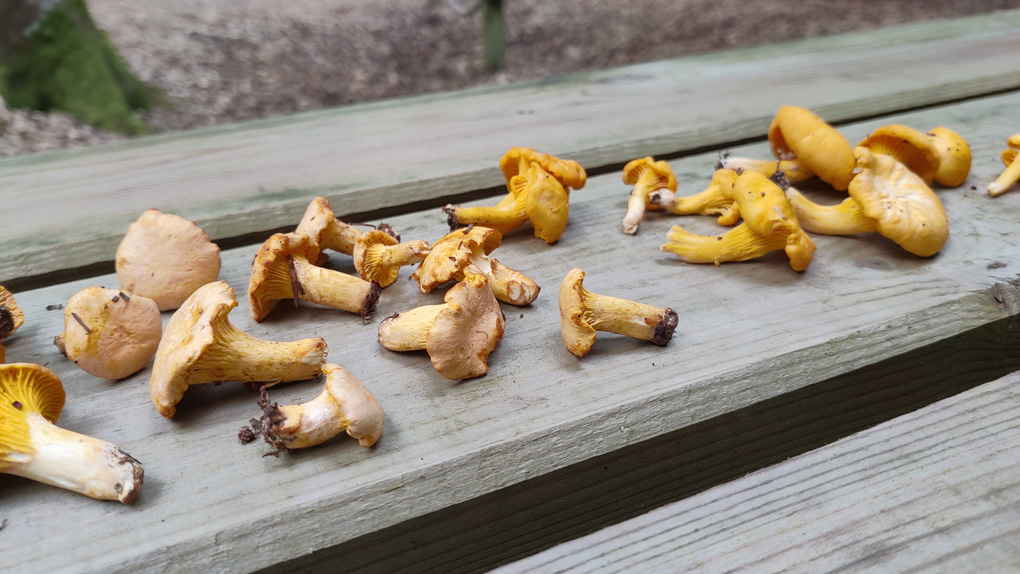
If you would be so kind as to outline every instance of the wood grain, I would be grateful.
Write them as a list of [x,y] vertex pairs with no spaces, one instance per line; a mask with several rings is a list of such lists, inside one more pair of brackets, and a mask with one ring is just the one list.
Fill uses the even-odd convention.
[[[693,231],[713,234],[718,227],[708,218],[648,217],[636,237],[618,231],[629,191],[615,173],[593,178],[584,191],[572,194],[570,224],[559,243],[549,247],[525,230],[507,237],[497,253],[503,263],[529,273],[545,290],[532,306],[506,309],[506,334],[490,361],[488,377],[452,384],[436,374],[423,353],[393,353],[378,347],[374,322],[364,326],[355,315],[307,306],[280,309],[262,324],[251,321],[244,301],[232,316],[233,323],[254,335],[280,341],[323,335],[331,348],[330,358],[358,376],[379,397],[388,418],[382,440],[371,450],[344,439],[278,458],[262,458],[263,445],[238,445],[236,433],[257,411],[254,394],[233,383],[190,390],[173,421],[157,416],[147,393],[148,370],[115,384],[88,377],[60,356],[50,341],[62,328],[62,312],[45,310],[88,285],[114,285],[110,275],[15,294],[26,309],[26,325],[6,343],[8,360],[49,364],[63,379],[69,397],[61,425],[115,442],[145,464],[146,483],[134,507],[105,504],[12,477],[0,477],[0,517],[9,523],[0,533],[0,561],[15,571],[189,571],[212,563],[226,571],[249,571],[300,558],[536,478],[807,387],[1016,316],[1020,311],[1014,280],[1020,273],[1020,250],[1013,236],[1020,193],[990,199],[980,187],[996,175],[1004,126],[1020,124],[1020,94],[1010,94],[886,118],[920,128],[940,124],[956,128],[971,142],[977,162],[964,188],[938,191],[951,218],[951,239],[936,258],[916,259],[879,236],[818,237],[816,259],[804,274],[794,273],[781,255],[721,267],[686,265],[657,250],[671,224],[680,222]],[[611,335],[601,335],[592,354],[579,362],[562,347],[554,292],[564,273],[575,265],[587,270],[586,286],[592,291],[675,308],[682,318],[677,335],[666,348]],[[396,217],[390,221],[406,238],[435,240],[445,232],[445,218],[438,209]],[[423,294],[403,278],[384,292],[377,317],[441,300],[442,293]],[[704,154],[672,162],[685,194],[707,185],[716,154]],[[226,251],[222,273],[243,299],[254,245]],[[285,403],[307,400],[319,391],[308,382],[274,388],[273,399]],[[853,142],[880,123],[871,121],[843,128]],[[1008,353],[986,364],[1020,368],[1020,359]],[[732,152],[764,156],[768,147],[758,143]],[[349,258],[334,256],[337,268],[351,270]],[[383,556],[400,551],[382,546]],[[836,392],[820,399],[839,400]]]
[[888,572],[940,571],[948,572],[1011,571],[1019,564],[1020,477],[1015,473],[1020,447],[1020,373],[1014,373],[821,448],[667,506],[496,570],[500,574],[534,573],[668,571],[675,572],[768,571],[808,572],[861,571]]
[[524,145],[574,159],[591,169],[647,155],[678,154],[760,137],[778,106],[792,104],[810,107],[833,123],[869,117],[1020,87],[1020,62],[1007,47],[1020,31],[1020,10],[949,21],[941,21],[633,66],[502,88],[488,88],[368,104],[178,134],[170,134],[104,146],[0,161],[0,200],[7,215],[0,229],[0,282],[26,288],[110,270],[114,252],[128,224],[144,210],[155,207],[197,221],[214,239],[222,240],[283,227],[300,216],[309,195],[327,195],[341,215],[358,217],[409,211],[424,203],[437,206],[454,195],[502,185],[496,161],[509,146]]

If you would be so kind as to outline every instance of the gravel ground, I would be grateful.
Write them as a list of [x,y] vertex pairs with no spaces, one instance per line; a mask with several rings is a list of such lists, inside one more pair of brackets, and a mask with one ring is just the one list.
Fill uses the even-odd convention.
[[[507,68],[495,76],[482,71],[481,15],[460,16],[446,5],[430,7],[427,0],[179,0],[87,0],[95,21],[108,33],[131,69],[144,80],[165,89],[171,105],[145,114],[145,121],[156,130],[179,130],[378,99],[489,84],[499,84],[729,48],[757,45],[935,18],[959,16],[1020,6],[1020,0],[801,0],[627,0],[508,0],[503,4],[507,23]],[[45,145],[55,147],[74,138],[64,138]],[[9,139],[0,128],[0,147]]]

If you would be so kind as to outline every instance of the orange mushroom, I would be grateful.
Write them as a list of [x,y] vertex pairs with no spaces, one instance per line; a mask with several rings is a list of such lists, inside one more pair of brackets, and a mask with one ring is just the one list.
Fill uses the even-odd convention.
[[955,131],[940,126],[931,129],[925,134],[931,141],[940,156],[940,162],[934,181],[942,186],[953,188],[963,185],[970,171],[972,160],[970,145]]
[[665,189],[675,193],[677,186],[677,181],[668,163],[664,161],[655,161],[651,156],[631,161],[624,167],[622,177],[624,184],[634,186],[628,200],[628,207],[622,223],[623,231],[628,234],[635,234],[644,215],[645,209],[660,210],[661,206],[649,202],[649,195],[656,190]]
[[708,187],[704,190],[692,196],[680,197],[665,189],[656,190],[650,194],[650,202],[664,209],[670,213],[680,215],[696,214],[703,215],[718,215],[718,223],[727,226],[733,226],[740,218],[739,208],[732,196],[733,186],[739,172],[728,169],[717,169]]
[[941,157],[931,139],[917,130],[901,124],[890,124],[878,128],[872,132],[861,141],[858,146],[867,148],[874,154],[878,153],[887,155],[894,158],[919,176],[926,184],[930,184],[934,180],[941,162]]

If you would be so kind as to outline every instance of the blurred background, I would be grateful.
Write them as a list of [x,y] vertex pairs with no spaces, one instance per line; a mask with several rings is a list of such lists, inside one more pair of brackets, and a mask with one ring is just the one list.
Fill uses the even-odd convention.
[[100,142],[138,135],[202,127],[394,97],[521,81],[731,48],[753,46],[937,18],[945,18],[1020,7],[1020,0],[627,0],[174,0],[0,0],[0,157]]

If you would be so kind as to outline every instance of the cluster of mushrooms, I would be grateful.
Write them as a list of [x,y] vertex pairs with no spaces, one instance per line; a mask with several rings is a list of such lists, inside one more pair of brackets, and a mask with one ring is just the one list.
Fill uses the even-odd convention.
[[[679,215],[716,215],[719,224],[733,228],[717,236],[700,236],[674,225],[661,249],[689,263],[714,263],[749,260],[777,250],[784,250],[794,271],[805,271],[812,259],[816,246],[807,232],[829,235],[847,235],[877,231],[914,255],[926,258],[940,251],[950,234],[944,207],[930,186],[933,182],[945,188],[960,187],[972,166],[969,144],[953,130],[938,126],[924,133],[904,125],[889,125],[878,128],[852,148],[843,135],[809,110],[788,105],[779,109],[768,129],[768,139],[774,160],[722,157],[707,189],[692,196],[677,197],[677,181],[667,163],[649,157],[632,161],[624,167],[623,182],[633,186],[623,224],[624,233],[635,234],[646,210],[660,210]],[[793,185],[814,177],[849,196],[838,205],[824,206],[811,201]],[[1015,148],[1003,154],[1004,164],[1012,161],[1016,154]],[[988,187],[992,195],[1004,185],[998,181]],[[1014,169],[1020,177],[1020,162]],[[1020,145],[1019,136],[1011,145]]]
[[[373,447],[383,431],[383,412],[376,397],[345,367],[327,363],[327,344],[317,337],[284,343],[256,338],[231,325],[228,315],[239,303],[226,281],[219,281],[220,251],[198,224],[152,208],[131,224],[115,255],[119,288],[88,287],[73,296],[64,307],[64,331],[53,341],[64,355],[89,374],[114,381],[141,371],[151,358],[150,396],[157,412],[170,419],[190,386],[233,381],[259,386],[261,415],[238,435],[245,444],[260,435],[275,449],[270,454],[317,445],[345,431],[365,447]],[[557,241],[567,225],[569,190],[583,187],[587,177],[580,164],[524,148],[511,148],[500,161],[509,194],[494,207],[444,207],[452,231],[431,244],[423,240],[404,241],[386,224],[367,229],[338,220],[326,198],[314,198],[294,232],[273,234],[255,253],[247,294],[252,319],[262,322],[281,300],[306,301],[356,314],[367,323],[385,288],[395,282],[402,266],[419,264],[411,276],[423,294],[448,285],[443,304],[419,306],[384,318],[378,326],[379,345],[394,351],[427,351],[436,372],[451,381],[478,377],[488,373],[488,357],[504,335],[505,317],[500,305],[529,306],[541,291],[537,282],[491,256],[506,234],[530,222],[536,236],[551,244]],[[98,498],[133,502],[144,477],[140,463],[110,443],[64,431],[53,425],[64,403],[64,390],[55,372],[35,364],[0,364],[0,425],[14,431],[0,434],[0,470]],[[678,324],[677,314],[671,309],[593,293],[583,287],[584,272],[576,267],[565,274],[559,293],[561,332],[566,348],[579,358],[590,352],[598,331],[613,332],[666,346]],[[307,403],[282,406],[270,401],[266,389],[278,383],[323,378],[322,394]],[[0,341],[22,324],[23,316],[10,293],[0,287]],[[358,277],[324,267],[328,249],[352,256]],[[164,331],[161,312],[173,311]]]

